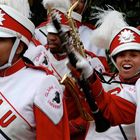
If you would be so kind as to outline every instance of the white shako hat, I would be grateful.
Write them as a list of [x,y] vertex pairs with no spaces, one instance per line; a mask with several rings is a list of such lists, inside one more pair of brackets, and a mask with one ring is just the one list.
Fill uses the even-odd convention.
[[[50,11],[54,13],[57,18],[59,22],[61,25],[63,31],[66,32],[70,30],[69,22],[67,16],[68,9],[69,9],[71,4],[70,0],[54,0],[56,1],[52,0],[44,0],[42,1],[44,8],[48,9],[48,7],[51,7],[52,11]],[[81,23],[81,19],[82,19],[81,15],[75,12],[72,12],[71,15],[71,17],[74,21],[77,26],[79,26]],[[57,33],[57,31],[56,30],[49,18],[50,18],[48,13],[48,21],[46,25],[47,30],[48,32]]]
[[10,38],[15,37],[16,39],[12,48],[8,62],[8,63],[0,67],[0,69],[3,69],[8,67],[11,66],[12,61],[19,44],[20,40],[23,41],[28,47],[29,42],[30,42],[35,29],[35,27],[33,23],[25,16],[23,15],[19,12],[9,6],[5,5],[0,5],[0,38]]
[[20,37],[23,42],[24,42],[27,46],[30,41],[34,32],[35,28],[34,24],[26,17],[22,15],[22,14],[18,12],[14,9],[8,6],[4,5],[0,5],[0,37],[5,37],[3,38],[10,37]]
[[140,32],[139,30],[135,28],[130,26],[125,26],[127,27],[123,27],[120,31],[116,33],[112,39],[112,42],[111,40],[109,51],[110,49],[110,54],[112,57],[123,51],[130,50],[136,50],[140,51]]

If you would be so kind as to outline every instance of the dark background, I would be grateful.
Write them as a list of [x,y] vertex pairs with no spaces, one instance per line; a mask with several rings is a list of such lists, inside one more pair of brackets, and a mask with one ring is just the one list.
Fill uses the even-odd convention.
[[[106,5],[110,5],[114,7],[114,9],[124,13],[127,16],[125,17],[128,24],[132,26],[136,27],[140,25],[140,0],[92,0],[90,7],[94,6],[98,6],[98,7],[106,9],[107,8]],[[87,14],[92,12],[90,11],[95,12],[90,9],[92,8],[88,8],[85,15],[89,15]],[[84,16],[85,20],[89,20],[88,17]],[[89,21],[94,24],[96,21],[92,20],[93,21]]]

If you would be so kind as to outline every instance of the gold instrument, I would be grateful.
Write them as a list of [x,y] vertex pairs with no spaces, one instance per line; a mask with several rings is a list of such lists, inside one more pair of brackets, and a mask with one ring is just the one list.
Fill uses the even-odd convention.
[[75,7],[76,9],[76,7],[80,1],[81,0],[78,0],[69,8],[67,16],[69,24],[69,25],[71,28],[71,33],[70,31],[72,38],[73,44],[72,44],[76,51],[80,53],[83,57],[86,57],[84,50],[84,47],[81,41],[80,40],[79,34],[78,33],[78,29],[76,27],[74,20],[72,18],[72,13],[74,9]]
[[61,83],[65,85],[66,89],[68,89],[68,90],[71,94],[74,99],[75,102],[81,117],[85,120],[88,121],[93,121],[93,117],[91,117],[91,115],[86,111],[87,107],[86,101],[82,94],[83,94],[77,86],[76,82],[73,78],[66,75],[65,74],[61,81]]
[[[93,117],[86,111],[85,104],[86,101],[84,103],[83,100],[86,100],[83,95],[81,94],[83,94],[80,90],[77,84],[75,79],[67,75],[64,75],[64,76],[61,81],[61,83],[65,85],[66,89],[70,92],[74,99],[80,114],[83,119],[87,121],[93,121]],[[86,57],[84,50],[83,45],[80,40],[78,33],[78,31],[75,25],[74,20],[73,20],[71,15],[73,10],[74,10],[74,9],[78,4],[80,0],[79,0],[75,2],[70,8],[67,15],[68,20],[69,24],[70,28],[71,26],[71,31],[70,31],[72,38],[72,44],[75,50],[80,53],[83,57]]]

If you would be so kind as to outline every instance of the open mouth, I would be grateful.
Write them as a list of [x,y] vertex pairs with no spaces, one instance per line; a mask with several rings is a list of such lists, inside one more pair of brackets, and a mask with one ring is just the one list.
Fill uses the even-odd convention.
[[130,70],[132,67],[132,65],[130,64],[125,64],[122,66],[124,70]]

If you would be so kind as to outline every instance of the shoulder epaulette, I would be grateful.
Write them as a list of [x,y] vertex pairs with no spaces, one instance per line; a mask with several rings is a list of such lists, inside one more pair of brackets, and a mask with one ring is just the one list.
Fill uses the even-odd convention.
[[30,68],[43,71],[48,75],[53,75],[53,71],[52,71],[46,67],[44,66],[35,66],[31,64],[27,64],[26,62],[26,66]]

